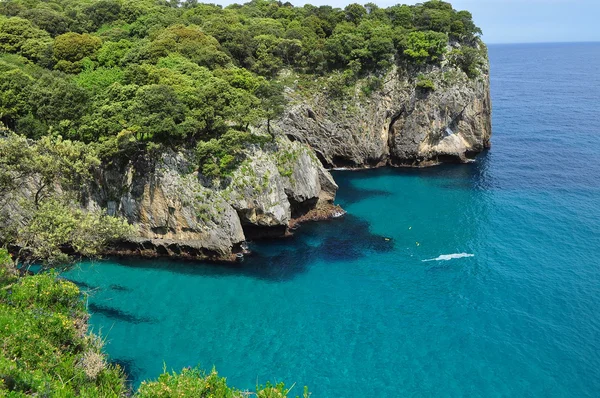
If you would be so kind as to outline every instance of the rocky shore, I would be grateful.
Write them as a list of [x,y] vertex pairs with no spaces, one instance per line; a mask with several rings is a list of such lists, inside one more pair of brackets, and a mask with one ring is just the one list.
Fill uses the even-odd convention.
[[[138,229],[137,235],[109,249],[107,254],[149,257],[171,257],[217,261],[233,261],[242,250],[241,245],[248,240],[289,236],[301,222],[324,220],[342,215],[344,210],[334,204],[337,186],[327,169],[336,168],[355,169],[386,166],[409,167],[424,167],[446,162],[465,163],[490,146],[491,128],[491,105],[487,65],[478,78],[470,78],[462,71],[443,65],[412,73],[397,67],[385,76],[381,88],[365,96],[358,83],[355,96],[334,100],[321,93],[309,99],[292,88],[287,89],[289,105],[282,117],[271,125],[276,141],[247,148],[247,158],[232,175],[217,181],[209,181],[198,173],[191,153],[168,151],[155,160],[142,155],[121,165],[101,168],[86,195],[85,206],[89,209],[105,209],[109,214],[123,216]],[[419,88],[419,81],[425,78],[431,81],[435,88]]]
[[108,254],[129,255],[148,257],[165,256],[230,262],[241,249],[241,243],[247,240],[288,235],[291,228],[304,221],[328,219],[341,210],[333,204],[337,187],[331,176],[307,146],[279,136],[274,143],[248,148],[248,157],[232,175],[219,181],[207,181],[194,166],[191,153],[164,151],[158,160],[142,155],[122,165],[113,165],[100,168],[93,184],[88,187],[84,202],[89,210],[105,209],[110,214],[124,217],[137,228],[136,236],[109,249]]
[[[333,101],[325,95],[317,95],[307,101],[294,91],[288,92],[292,105],[276,125],[278,132],[310,146],[324,165],[330,168],[355,168],[378,167],[389,165],[414,167],[427,166],[448,162],[464,163],[482,151],[490,147],[491,129],[491,105],[488,66],[484,67],[479,77],[471,78],[461,71],[450,67],[429,66],[425,71],[411,73],[399,68],[394,69],[384,77],[382,88],[367,96],[361,95],[359,86],[355,96]],[[435,88],[419,88],[419,79],[431,82]]]

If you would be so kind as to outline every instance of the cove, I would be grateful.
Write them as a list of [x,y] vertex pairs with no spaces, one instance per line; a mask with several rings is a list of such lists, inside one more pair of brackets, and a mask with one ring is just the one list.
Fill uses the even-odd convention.
[[81,263],[66,275],[88,291],[92,327],[108,339],[106,348],[111,359],[123,365],[134,385],[167,369],[199,365],[207,369],[214,365],[237,388],[251,388],[268,380],[296,383],[295,394],[306,384],[316,397],[474,396],[596,396],[600,390],[600,232],[597,104],[600,100],[600,79],[594,70],[600,55],[599,44],[490,46],[494,124],[493,149],[469,165],[450,165],[427,169],[386,169],[333,173],[340,187],[337,202],[349,213],[344,218],[301,226],[293,239],[253,242],[251,248],[255,254],[240,264],[230,265],[136,260]]

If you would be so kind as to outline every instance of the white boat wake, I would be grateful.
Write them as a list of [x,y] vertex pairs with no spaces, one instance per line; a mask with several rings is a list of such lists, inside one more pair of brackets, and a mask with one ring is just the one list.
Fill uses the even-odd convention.
[[464,253],[456,253],[452,254],[440,255],[439,257],[431,259],[422,260],[422,262],[439,261],[448,261],[454,259],[469,257],[474,257],[474,254]]

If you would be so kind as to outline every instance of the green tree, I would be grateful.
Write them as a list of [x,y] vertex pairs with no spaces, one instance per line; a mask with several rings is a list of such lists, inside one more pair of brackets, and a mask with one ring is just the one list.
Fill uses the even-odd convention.
[[402,44],[403,49],[403,54],[416,63],[421,64],[428,62],[434,62],[439,61],[445,52],[448,39],[446,34],[438,32],[428,31],[425,32],[417,31],[408,34]]
[[121,2],[116,0],[98,0],[87,6],[84,10],[85,15],[92,22],[92,30],[95,30],[104,24],[117,20],[120,16],[121,8]]
[[50,44],[52,40],[47,32],[34,26],[29,20],[18,17],[0,18],[0,51],[11,53],[21,54],[34,61],[44,60]]
[[247,128],[249,124],[255,122],[259,114],[258,101],[256,97],[244,90],[235,88],[228,84],[224,79],[212,78],[198,88],[193,97],[188,104],[190,108],[192,117],[199,122],[200,129],[196,138],[204,138],[217,137],[223,134],[232,127],[238,127],[243,130]]
[[352,3],[345,7],[344,11],[345,11],[346,20],[356,24],[360,23],[363,18],[367,15],[367,10],[361,5],[356,3]]
[[177,97],[173,88],[169,86],[156,84],[140,87],[137,91],[131,110],[133,124],[139,127],[139,140],[154,140],[163,142],[178,141],[182,138],[181,132],[178,126],[185,118],[183,105]]
[[414,27],[415,13],[413,7],[406,5],[396,5],[387,9],[387,13],[391,20],[393,25],[397,27],[401,27],[407,29]]
[[285,111],[286,100],[283,92],[284,88],[282,84],[276,81],[265,81],[256,89],[256,94],[260,101],[262,112],[262,116],[267,120],[267,130],[269,134],[272,134],[271,127],[271,121],[280,116]]
[[[96,256],[100,250],[108,241],[124,237],[133,230],[124,221],[98,213],[84,211],[71,201],[80,195],[84,186],[92,177],[92,169],[99,165],[99,161],[93,148],[82,143],[48,137],[32,142],[22,136],[11,134],[0,141],[0,243],[16,245],[19,249],[19,254],[15,260],[18,266],[22,263],[29,264],[40,261],[49,266],[67,262],[68,257],[63,251],[67,247],[84,256]],[[4,210],[7,205],[15,206],[16,201],[19,210],[13,210],[8,217]]]
[[252,70],[261,75],[266,76],[274,77],[283,65],[283,60],[277,55],[279,47],[282,40],[273,35],[261,35],[254,38],[257,44],[255,55],[256,61],[252,67]]
[[76,131],[76,135],[72,137],[86,142],[96,141],[114,137],[120,132],[125,129],[129,129],[136,132],[140,127],[135,128],[131,120],[132,110],[139,87],[138,85],[132,84],[121,84],[117,82],[111,85],[96,98],[93,112],[85,115],[81,118],[81,124]]
[[109,68],[105,67],[93,68],[86,68],[74,79],[77,85],[96,95],[100,94],[114,83],[122,82],[124,74],[122,69],[115,67]]
[[20,13],[19,16],[30,21],[38,27],[48,32],[53,36],[56,36],[67,32],[70,30],[70,26],[72,22],[68,17],[55,10],[46,8],[35,8],[31,9],[28,9]]
[[484,64],[484,58],[481,54],[480,50],[470,47],[465,46],[460,49],[456,49],[450,52],[449,57],[452,64],[464,71],[470,78],[474,78],[480,75],[480,70]]
[[33,85],[30,92],[29,102],[33,110],[33,114],[42,122],[56,130],[69,133],[70,127],[74,127],[82,116],[87,111],[89,96],[85,89],[77,86],[72,80],[57,72],[46,74],[39,78]]
[[53,47],[53,53],[56,64],[55,68],[64,72],[71,73],[78,73],[84,67],[80,61],[87,57],[93,57],[102,44],[101,39],[87,34],[81,34],[70,32],[59,36],[55,39]]
[[32,215],[18,231],[14,244],[20,247],[19,255],[16,259],[17,265],[41,262],[45,268],[66,267],[70,262],[70,256],[65,253],[65,247],[84,257],[97,257],[109,242],[125,238],[133,232],[133,228],[124,220],[98,212],[86,211],[73,204],[67,204],[58,200],[52,199],[45,201],[36,208]]
[[30,201],[34,207],[38,207],[45,199],[54,196],[58,187],[62,190],[79,192],[83,184],[91,178],[91,169],[99,165],[99,161],[93,149],[80,142],[65,140],[59,137],[53,138],[46,136],[35,142],[31,142],[24,137],[16,134],[11,134],[0,140],[0,209],[5,205],[13,193],[28,184],[31,195]]
[[104,43],[97,53],[97,59],[100,65],[108,67],[122,66],[122,61],[127,53],[132,48],[133,44],[128,40],[123,39],[116,42],[109,41]]
[[221,50],[218,41],[214,38],[206,34],[198,27],[178,24],[169,27],[161,31],[152,42],[149,49],[150,52],[155,59],[166,56],[173,51],[176,51],[199,65],[206,66],[210,68],[226,65],[230,60],[228,56]]
[[15,68],[0,72],[0,121],[10,129],[15,129],[17,120],[31,112],[31,107],[29,101],[29,91],[34,83],[34,78],[20,69]]

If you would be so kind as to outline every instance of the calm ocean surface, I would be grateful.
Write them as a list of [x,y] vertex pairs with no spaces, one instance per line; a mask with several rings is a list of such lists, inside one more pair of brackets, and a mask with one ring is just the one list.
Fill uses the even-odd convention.
[[[134,384],[157,376],[165,367],[177,369],[198,364],[207,369],[214,365],[237,388],[251,388],[268,380],[297,384],[293,392],[300,395],[304,384],[318,397],[479,396],[600,397],[600,72],[600,44],[490,45],[494,127],[493,148],[474,164],[418,170],[382,170],[334,173],[340,186],[338,201],[349,213],[345,219],[302,226],[294,239],[253,244],[256,255],[241,265],[229,266],[152,261],[84,263],[67,275],[89,290],[92,327],[106,336],[109,357],[125,366]],[[447,261],[425,261],[444,255],[465,253]]]

